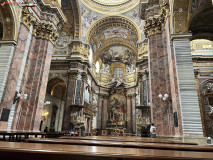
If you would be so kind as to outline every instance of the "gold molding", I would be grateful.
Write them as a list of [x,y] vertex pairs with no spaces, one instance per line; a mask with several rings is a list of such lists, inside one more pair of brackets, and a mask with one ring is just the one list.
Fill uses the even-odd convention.
[[162,32],[165,28],[165,25],[168,14],[169,13],[168,8],[168,4],[163,4],[161,7],[160,12],[159,10],[158,15],[154,15],[156,16],[149,18],[151,17],[147,17],[145,21],[144,32],[147,37],[149,37],[149,36],[157,34],[162,33]]
[[39,23],[36,17],[35,19],[35,16],[30,12],[29,12],[28,8],[25,7],[22,11],[22,17],[21,22],[28,28],[30,28],[31,25],[33,25],[33,32],[32,34],[37,37],[40,38],[46,39],[51,41],[54,45],[54,43],[58,36],[58,32],[57,31],[52,28],[54,28],[52,24],[47,24],[40,22]]

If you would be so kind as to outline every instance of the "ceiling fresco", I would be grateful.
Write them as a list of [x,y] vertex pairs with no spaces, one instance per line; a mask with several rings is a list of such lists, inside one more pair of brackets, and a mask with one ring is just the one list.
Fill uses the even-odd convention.
[[90,9],[85,6],[84,4],[80,3],[81,12],[82,28],[82,37],[83,41],[85,39],[88,28],[90,27],[93,22],[94,24],[94,22],[102,17],[103,17],[103,15],[93,11],[93,10]]
[[103,63],[110,64],[116,62],[120,62],[125,64],[126,65],[130,65],[134,62],[135,58],[135,53],[126,47],[122,46],[113,46],[103,51],[100,55],[100,57]]
[[136,47],[137,39],[137,35],[135,35],[135,33],[129,30],[122,28],[110,28],[105,30],[104,30],[100,33],[99,33],[95,36],[93,37],[95,38],[92,38],[91,44],[93,52],[94,52],[98,49],[102,47],[103,43],[107,40],[113,38],[121,38],[129,40],[130,44],[135,47]]
[[123,13],[123,15],[128,17],[134,21],[139,27],[142,35],[142,40],[146,38],[145,37],[143,30],[144,30],[145,21],[140,19],[139,12],[139,6],[136,6],[136,7],[129,11],[125,13]]
[[119,28],[112,28],[104,30],[104,35],[106,40],[114,37],[118,37],[127,39],[128,38],[128,34],[129,34],[127,29]]

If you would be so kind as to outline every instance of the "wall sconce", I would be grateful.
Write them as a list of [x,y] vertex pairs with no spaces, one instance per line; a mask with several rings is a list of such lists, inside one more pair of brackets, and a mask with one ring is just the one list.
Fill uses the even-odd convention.
[[48,105],[52,103],[50,101],[46,101],[45,100],[44,105]]
[[16,91],[14,98],[13,103],[14,104],[20,100],[21,99],[22,99],[26,100],[28,97],[29,96],[25,93],[26,94],[22,94],[21,92]]
[[46,112],[42,113],[42,119],[45,120],[46,120],[47,115],[48,117],[49,112]]
[[164,96],[161,94],[159,94],[159,98],[164,100],[165,102],[169,97],[169,95],[168,94],[164,94]]

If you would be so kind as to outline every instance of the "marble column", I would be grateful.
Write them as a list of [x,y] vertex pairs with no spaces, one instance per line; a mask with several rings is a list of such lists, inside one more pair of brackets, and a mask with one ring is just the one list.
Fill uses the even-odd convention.
[[150,72],[149,76],[150,84],[150,98],[151,102],[152,120],[157,128],[157,135],[162,136],[167,135],[171,135],[171,129],[172,125],[171,120],[172,115],[171,102],[167,100],[168,101],[164,101],[164,100],[159,98],[159,94],[163,94],[162,95],[166,94],[170,95],[170,87],[168,63],[167,44],[167,39],[165,31],[162,31],[162,33],[155,34],[150,36],[148,42],[149,40],[149,66]]
[[131,116],[132,112],[131,103],[131,96],[127,96],[127,133],[131,133],[132,131]]
[[100,129],[101,129],[102,125],[101,122],[102,124],[102,117],[103,119],[102,114],[102,107],[103,109],[102,105],[104,104],[103,101],[104,103],[103,98],[103,97],[99,95],[98,98],[98,102],[99,100],[98,105],[98,111],[96,112],[98,112],[97,116],[98,114],[97,121],[97,128]]
[[71,105],[75,103],[76,92],[77,80],[78,76],[78,72],[76,71],[70,71],[68,74],[68,78],[67,91],[66,100],[64,110],[63,122],[62,129],[64,131],[70,131],[71,115],[70,117],[71,111]]
[[108,98],[106,97],[104,98],[103,109],[103,114],[102,127],[104,129],[106,129],[107,125],[108,115],[108,109],[107,111],[108,107],[107,109],[108,105],[107,106],[108,102]]
[[52,54],[53,52],[53,44],[48,40],[37,38],[33,36],[32,38],[31,45],[32,46],[30,50],[29,51],[29,55],[26,64],[21,87],[21,90],[28,94],[28,101],[21,99],[17,105],[16,112],[14,116],[13,127],[13,129],[24,130],[39,131],[42,113],[45,96],[46,89],[50,66]]
[[192,36],[187,34],[185,35],[172,35],[174,51],[174,53],[176,68],[178,88],[180,105],[181,110],[182,120],[183,135],[186,136],[203,136],[203,132],[201,120],[200,110],[198,101],[198,97],[196,87],[194,73],[192,61],[192,59],[190,47],[190,42],[189,38]]
[[[8,75],[7,80],[2,98],[1,104],[0,107],[0,113],[2,113],[3,108],[9,109],[11,115],[11,109],[12,107],[15,94],[20,71],[21,70],[22,62],[24,55],[27,43],[29,31],[29,29],[22,24],[20,26],[19,33],[18,42],[15,48],[10,67]],[[0,129],[3,130],[7,130],[8,124],[8,122],[0,121]]]

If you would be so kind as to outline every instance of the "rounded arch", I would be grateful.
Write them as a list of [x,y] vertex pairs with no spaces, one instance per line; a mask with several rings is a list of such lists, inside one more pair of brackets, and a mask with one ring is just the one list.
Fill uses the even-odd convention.
[[98,59],[101,53],[105,50],[113,46],[123,46],[128,48],[132,50],[135,54],[136,56],[137,54],[137,49],[133,46],[126,40],[121,41],[119,40],[116,41],[116,38],[112,38],[114,39],[110,39],[104,43],[106,44],[104,45],[95,52],[93,56],[93,60],[96,62]]
[[201,88],[205,87],[203,86],[210,82],[213,82],[213,78],[208,78],[210,79],[207,79],[201,82],[200,87]]
[[118,27],[125,28],[132,31],[136,34],[138,41],[141,41],[141,32],[139,27],[134,21],[127,17],[122,15],[123,16],[119,15],[121,16],[106,16],[98,20],[90,26],[87,32],[85,40],[87,42],[89,42],[92,37],[98,32],[100,32],[100,30],[103,30],[107,28],[108,27]]
[[49,80],[47,85],[47,89],[46,93],[50,94],[51,95],[60,99],[64,99],[65,97],[65,91],[67,87],[66,84],[62,79],[58,78],[54,78],[54,79]]
[[61,0],[61,3],[62,9],[67,18],[68,22],[71,26],[72,23],[73,31],[72,29],[73,39],[81,39],[82,37],[82,33],[81,18],[81,14],[79,2],[78,0]]
[[202,6],[195,11],[190,18],[188,25],[188,29],[190,33],[191,32],[193,37],[191,38],[194,39],[207,39],[213,41],[213,22],[210,20],[213,16],[213,6],[208,4],[203,6]]
[[3,35],[2,40],[11,41],[17,41],[18,35],[18,18],[17,14],[18,16],[16,9],[15,10],[14,5],[5,5],[0,7],[0,14],[2,22],[3,30]]

